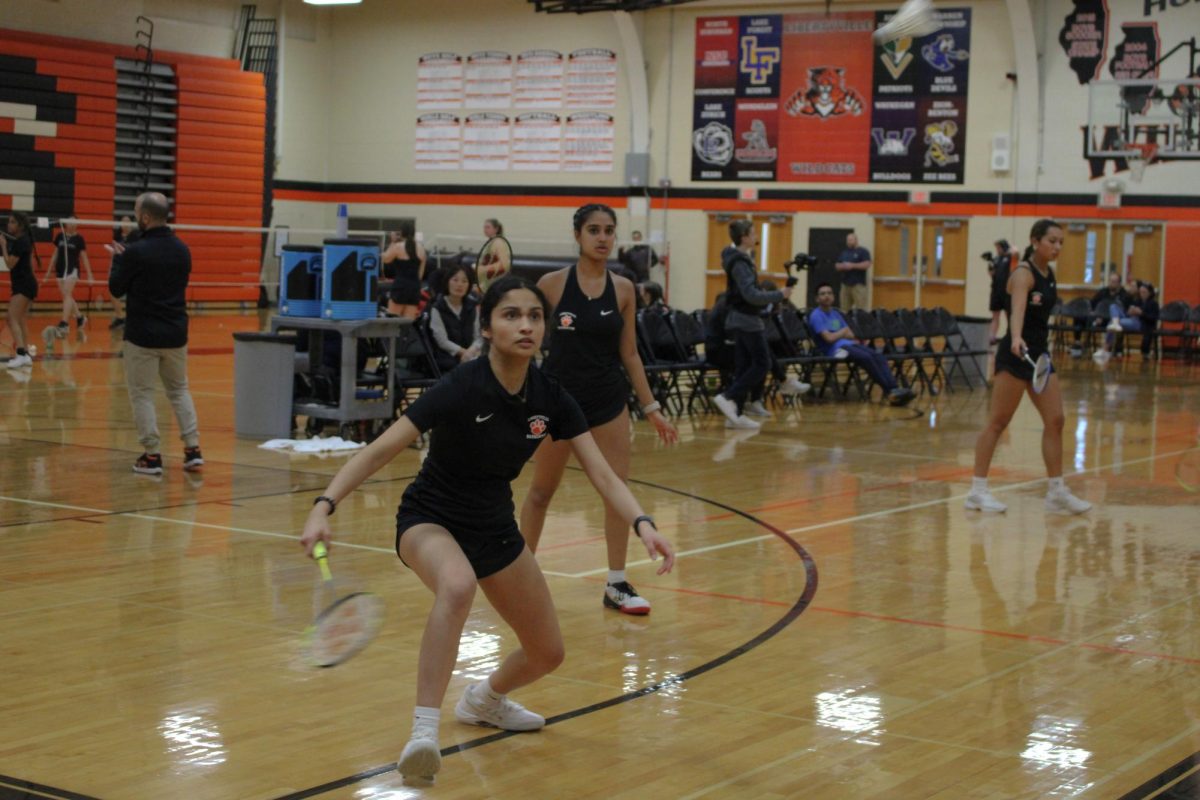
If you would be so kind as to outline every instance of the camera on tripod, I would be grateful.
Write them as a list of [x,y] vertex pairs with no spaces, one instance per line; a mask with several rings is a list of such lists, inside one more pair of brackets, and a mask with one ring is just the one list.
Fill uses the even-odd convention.
[[784,262],[784,267],[788,275],[786,282],[787,287],[794,287],[798,282],[798,278],[792,274],[792,270],[801,271],[817,266],[818,262],[818,257],[801,252],[794,255],[792,260]]

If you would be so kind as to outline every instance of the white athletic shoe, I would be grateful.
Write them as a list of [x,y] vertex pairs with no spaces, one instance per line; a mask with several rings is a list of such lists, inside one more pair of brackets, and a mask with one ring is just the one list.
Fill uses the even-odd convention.
[[1115,319],[1113,319],[1106,328],[1106,330],[1112,332],[1119,333],[1124,332],[1122,328],[1119,321]]
[[749,430],[754,430],[756,431],[761,429],[761,423],[745,415],[741,415],[732,420],[726,420],[725,427],[730,429]]
[[808,383],[800,381],[794,378],[789,378],[780,385],[780,393],[786,396],[796,396],[805,394],[811,390],[812,386]]
[[1095,362],[1103,366],[1103,365],[1107,364],[1111,357],[1111,353],[1102,349],[1094,352],[1092,357]]
[[736,403],[722,394],[717,394],[713,402],[725,417],[732,422],[736,422],[740,415],[739,415]]
[[603,603],[605,607],[621,611],[623,613],[634,615],[647,615],[651,610],[649,602],[638,594],[634,588],[625,580],[615,584],[610,583],[606,585]]
[[437,729],[418,726],[413,729],[412,737],[405,746],[397,764],[397,768],[406,783],[414,785],[431,785],[441,765],[441,756],[437,741]]
[[6,368],[11,369],[15,369],[32,365],[32,358],[28,355],[15,355],[10,358],[6,364]]
[[505,730],[521,732],[539,730],[545,726],[545,718],[526,709],[518,703],[505,696],[495,703],[487,703],[479,699],[479,695],[486,695],[486,680],[467,687],[455,708],[455,715],[458,721],[468,724],[495,727]]
[[761,401],[751,401],[745,407],[745,416],[769,418],[773,415],[765,407]]
[[973,492],[969,493],[965,500],[964,505],[967,510],[975,510],[996,513],[1002,513],[1007,510],[1007,506],[996,499],[990,492],[986,490],[982,492]]
[[1053,490],[1047,493],[1045,500],[1045,507],[1047,512],[1065,514],[1080,514],[1089,510],[1093,507],[1091,503],[1074,496],[1067,488],[1059,490]]

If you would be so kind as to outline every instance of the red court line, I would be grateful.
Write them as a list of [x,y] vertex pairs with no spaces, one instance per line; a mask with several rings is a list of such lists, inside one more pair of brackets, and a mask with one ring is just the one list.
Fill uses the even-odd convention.
[[[1016,632],[979,628],[858,611],[815,606],[808,606],[807,611],[820,612],[841,616],[913,625],[932,628],[985,635],[1058,646],[1070,646],[1110,653],[1129,655],[1190,664],[1200,664],[1200,658],[1196,658],[1144,651],[1090,643],[1073,643],[1059,638]],[[655,591],[730,600],[758,605],[790,607],[792,603],[724,593],[682,588],[657,587]],[[599,581],[607,580],[601,576],[591,576],[586,580]]]

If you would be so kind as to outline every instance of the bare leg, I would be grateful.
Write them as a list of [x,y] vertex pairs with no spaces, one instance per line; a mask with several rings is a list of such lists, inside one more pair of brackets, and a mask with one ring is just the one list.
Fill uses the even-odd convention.
[[423,523],[407,530],[400,539],[399,554],[434,594],[435,599],[424,629],[419,653],[416,705],[437,708],[441,705],[456,661],[462,631],[470,611],[477,583],[474,572],[458,544],[444,527]]
[[544,577],[531,551],[527,549],[514,562],[502,570],[479,581],[479,585],[494,608],[516,633],[521,646],[507,655],[500,666],[489,678],[491,689],[498,694],[506,694],[535,681],[556,669],[564,660],[565,650],[552,598]]
[[991,408],[989,420],[977,438],[975,454],[974,476],[978,478],[987,477],[994,451],[1000,437],[1006,428],[1017,408],[1027,384],[1006,371],[997,371],[995,375],[991,401]]
[[9,302],[6,320],[7,325],[13,337],[15,348],[24,348],[27,343],[27,332],[25,320],[31,301],[23,295],[18,294],[11,297]]
[[557,442],[547,438],[539,447],[535,456],[533,480],[520,512],[520,530],[531,551],[535,553],[540,540],[548,507],[561,481],[565,466],[570,454],[569,441]]
[[[621,414],[613,420],[591,429],[591,433],[606,460],[617,476],[624,481],[628,479],[631,458],[630,421],[627,409],[622,409]],[[608,565],[610,570],[623,570],[626,564],[628,541],[631,530],[627,521],[606,502],[605,507],[605,531]]]
[[1062,443],[1064,424],[1064,416],[1061,389],[1057,376],[1052,373],[1044,390],[1040,395],[1029,389],[1030,398],[1042,417],[1044,425],[1042,440],[1042,454],[1049,478],[1060,478],[1063,473],[1063,456]]

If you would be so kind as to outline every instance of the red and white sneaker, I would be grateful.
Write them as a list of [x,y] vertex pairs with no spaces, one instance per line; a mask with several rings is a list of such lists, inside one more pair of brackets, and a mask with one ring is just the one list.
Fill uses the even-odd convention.
[[634,615],[645,615],[650,613],[650,605],[646,599],[640,596],[628,582],[623,581],[615,584],[607,584],[603,601],[605,607],[621,611],[623,613]]

